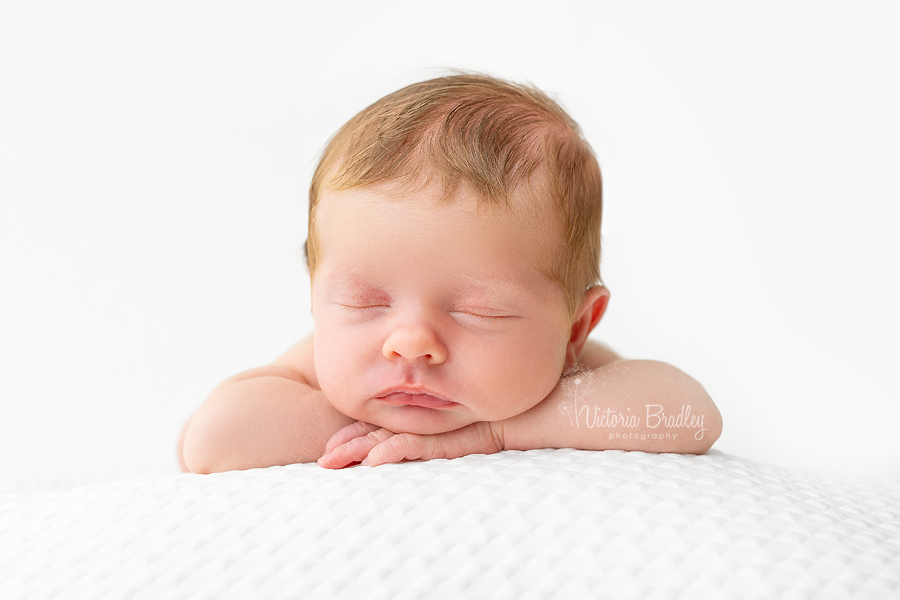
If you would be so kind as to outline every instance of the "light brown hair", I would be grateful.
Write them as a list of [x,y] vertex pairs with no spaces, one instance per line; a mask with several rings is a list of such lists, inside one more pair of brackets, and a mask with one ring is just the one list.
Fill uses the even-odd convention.
[[514,196],[548,207],[559,217],[560,244],[546,262],[544,273],[560,285],[565,293],[570,324],[587,288],[601,281],[599,269],[601,248],[602,186],[600,167],[592,150],[582,136],[580,127],[554,100],[536,88],[474,73],[460,73],[413,84],[387,95],[353,117],[328,141],[313,177],[309,194],[309,233],[305,249],[310,277],[314,276],[320,252],[315,220],[317,206],[323,190],[339,191],[394,181],[410,186],[437,182],[444,194],[438,205],[451,196],[461,183],[473,188],[479,203],[509,207]]

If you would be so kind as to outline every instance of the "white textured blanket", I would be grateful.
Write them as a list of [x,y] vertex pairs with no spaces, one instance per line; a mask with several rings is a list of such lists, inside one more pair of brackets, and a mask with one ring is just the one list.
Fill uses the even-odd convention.
[[185,475],[127,480],[44,493],[8,493],[0,496],[0,598],[241,598],[426,598],[817,598],[897,598],[900,594],[900,480],[877,483],[817,478],[755,463],[715,451],[699,456],[616,451],[534,450],[331,471],[311,464],[208,475]]

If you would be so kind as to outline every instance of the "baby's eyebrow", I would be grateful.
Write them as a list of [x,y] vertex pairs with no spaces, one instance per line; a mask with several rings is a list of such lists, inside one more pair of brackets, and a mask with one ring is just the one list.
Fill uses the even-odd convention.
[[482,291],[488,292],[497,290],[511,293],[517,295],[527,295],[530,291],[525,285],[513,279],[496,276],[489,276],[479,277],[470,275],[464,277],[464,279],[467,290]]
[[[462,278],[463,290],[467,292],[471,291],[485,293],[495,292],[512,294],[516,297],[525,296],[531,293],[531,289],[523,283],[511,278],[494,275],[464,275]],[[344,282],[359,288],[369,284],[364,274],[351,265],[343,265],[336,268],[330,275],[329,279],[333,282]]]

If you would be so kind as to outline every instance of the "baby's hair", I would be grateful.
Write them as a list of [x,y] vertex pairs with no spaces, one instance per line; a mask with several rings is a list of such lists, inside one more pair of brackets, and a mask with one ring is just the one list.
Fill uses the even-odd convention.
[[315,222],[316,209],[323,190],[341,191],[387,182],[418,189],[436,181],[443,193],[437,204],[447,201],[462,183],[473,188],[479,205],[496,205],[510,209],[514,196],[534,207],[549,206],[559,218],[560,243],[547,261],[543,271],[565,291],[570,324],[587,288],[601,281],[599,269],[601,248],[602,186],[600,167],[592,150],[581,134],[580,127],[555,101],[536,88],[477,73],[458,73],[409,85],[378,100],[348,121],[326,144],[311,183],[309,195],[309,235],[304,249],[311,279],[314,275],[320,253]]

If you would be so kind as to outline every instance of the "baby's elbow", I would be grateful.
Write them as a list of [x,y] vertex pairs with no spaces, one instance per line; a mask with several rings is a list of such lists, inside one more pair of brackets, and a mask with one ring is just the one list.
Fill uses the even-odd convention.
[[690,404],[701,418],[701,427],[698,433],[700,437],[696,440],[699,445],[696,454],[705,454],[721,436],[723,425],[722,416],[711,397],[699,383],[695,381],[691,395]]
[[710,447],[718,440],[721,435],[723,428],[723,419],[717,407],[710,398],[711,413],[713,414],[713,426],[712,435],[710,441]]
[[684,449],[684,453],[699,454],[705,454],[720,437],[723,425],[722,417],[715,403],[702,385],[692,377],[673,366],[668,364],[654,361],[657,368],[661,369],[666,372],[670,393],[674,392],[679,399],[676,404],[691,410],[684,419],[692,421],[692,425],[695,429],[688,437],[690,446]]
[[182,465],[189,473],[201,473],[205,474],[211,472],[207,466],[208,461],[205,451],[205,446],[198,438],[196,434],[192,435],[190,424],[188,424],[186,433],[182,436],[183,440],[181,448],[181,459]]
[[228,470],[220,464],[221,453],[218,448],[216,437],[203,420],[195,415],[189,423],[183,436],[182,453],[183,466],[191,473],[198,474],[209,474]]
[[193,418],[192,416],[187,421],[182,429],[177,445],[176,450],[180,467],[182,472],[187,473],[191,472],[184,459],[184,446],[187,433]]

